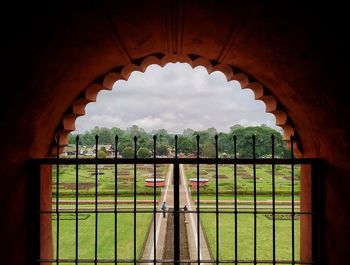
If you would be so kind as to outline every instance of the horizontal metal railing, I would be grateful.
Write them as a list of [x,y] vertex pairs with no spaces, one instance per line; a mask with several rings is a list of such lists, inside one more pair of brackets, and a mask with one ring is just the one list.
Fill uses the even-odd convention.
[[[255,137],[253,137],[253,158],[237,158],[236,147],[236,138],[234,138],[234,158],[218,158],[217,136],[215,138],[216,158],[201,158],[199,152],[199,137],[197,137],[197,158],[179,158],[177,152],[177,136],[175,140],[175,157],[159,158],[156,154],[156,137],[154,137],[153,158],[137,158],[137,137],[134,138],[134,158],[123,158],[117,157],[118,145],[118,140],[116,136],[116,155],[112,158],[98,158],[98,137],[96,137],[96,158],[79,158],[79,147],[77,138],[75,158],[62,158],[58,156],[54,158],[42,158],[30,160],[32,167],[39,167],[43,165],[56,165],[56,182],[55,209],[49,211],[40,209],[40,198],[35,203],[34,218],[37,222],[35,233],[40,233],[39,220],[41,215],[54,213],[57,217],[56,226],[56,257],[51,259],[42,259],[40,253],[40,240],[36,241],[37,248],[35,262],[39,264],[48,263],[72,263],[76,264],[87,263],[97,264],[101,263],[154,263],[172,263],[176,264],[185,263],[209,263],[256,264],[317,264],[317,258],[315,254],[313,259],[300,261],[295,258],[294,215],[311,215],[316,221],[318,213],[317,187],[312,188],[313,207],[311,211],[295,211],[294,184],[294,165],[310,165],[314,168],[318,166],[319,160],[311,158],[295,158],[291,149],[291,158],[274,158],[274,140],[272,136],[272,158],[256,158],[255,151]],[[136,219],[137,213],[153,213],[153,230],[155,239],[156,221],[156,214],[164,211],[157,210],[156,189],[154,184],[153,201],[153,209],[143,209],[137,208],[136,189],[137,165],[143,164],[154,165],[153,175],[156,179],[156,164],[172,164],[174,168],[174,260],[156,259],[156,241],[154,247],[153,259],[138,259],[136,253]],[[180,259],[179,252],[179,168],[179,164],[196,164],[197,186],[196,198],[197,204],[196,210],[188,210],[187,213],[197,214],[197,260]],[[278,214],[291,214],[291,224],[292,243],[291,241],[292,255],[291,260],[278,260],[275,253],[276,245],[276,222],[275,165],[290,165],[292,170],[291,177],[291,211],[278,211]],[[79,259],[78,249],[78,216],[81,212],[95,214],[94,232],[95,236],[94,247],[94,259]],[[237,216],[241,214],[251,214],[254,218],[254,259],[250,260],[239,259],[237,246],[238,242]],[[98,221],[101,213],[114,214],[114,244],[115,254],[114,259],[99,259],[97,251],[98,239]],[[133,252],[133,259],[119,259],[117,251],[118,236],[117,231],[117,215],[124,213],[133,214],[134,247]],[[215,238],[216,244],[214,259],[208,260],[200,259],[200,217],[201,213],[211,213],[216,215],[216,234]],[[271,214],[273,218],[273,234],[272,239],[273,251],[272,260],[258,260],[257,255],[257,216],[261,214]],[[237,165],[253,165],[253,210],[243,210],[238,208],[237,191]],[[114,196],[114,206],[108,209],[98,209],[98,165],[114,165],[114,183],[115,187]],[[75,214],[75,240],[75,259],[66,259],[60,258],[59,240],[60,232],[60,214],[66,213]],[[79,204],[79,169],[78,165],[95,165],[95,186],[94,209],[80,209]],[[229,260],[223,260],[219,258],[219,235],[220,231],[219,220],[219,214],[231,214],[234,219],[235,243],[233,249],[235,259]],[[75,165],[75,209],[59,209],[60,200],[59,178],[61,165]],[[256,165],[270,165],[272,170],[272,201],[271,210],[259,209],[257,201],[256,170]],[[215,165],[215,209],[202,208],[200,204],[199,173],[200,165]],[[118,177],[118,165],[127,165],[133,165],[133,206],[128,209],[121,209],[117,207],[118,201],[118,191],[117,187]],[[234,182],[233,205],[229,210],[219,207],[218,165],[232,165]],[[318,251],[313,244],[314,254]],[[57,141],[57,155],[59,152],[59,145]],[[317,222],[313,220],[313,225],[317,227]],[[316,185],[317,181],[312,181],[312,185]],[[290,144],[293,148],[293,138]],[[315,234],[313,240],[318,240]],[[39,176],[33,176],[39,180]],[[34,190],[38,190],[37,186]]]

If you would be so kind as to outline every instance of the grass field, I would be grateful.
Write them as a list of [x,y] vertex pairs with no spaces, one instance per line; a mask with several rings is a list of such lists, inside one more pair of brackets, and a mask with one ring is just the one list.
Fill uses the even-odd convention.
[[[99,196],[114,196],[115,186],[115,173],[114,165],[98,165],[98,190]],[[94,196],[95,192],[95,165],[79,165],[78,172],[79,194],[84,197]],[[134,191],[134,169],[133,165],[118,165],[117,174],[117,184],[118,194],[122,196],[131,196]],[[59,169],[59,181],[60,185],[59,190],[60,195],[70,197],[75,196],[75,190],[76,174],[75,165],[61,165]],[[137,195],[153,195],[153,187],[145,187],[145,178],[153,178],[153,165],[137,165],[136,174],[136,191]],[[166,178],[169,166],[167,165],[157,165],[157,178]],[[56,194],[56,168],[54,166],[52,174],[53,178],[53,194]],[[157,192],[161,193],[159,188]]]
[[[79,240],[78,241],[78,258],[85,259],[95,259],[95,214],[79,214],[78,229]],[[98,259],[114,259],[114,214],[100,213],[98,216]],[[60,214],[59,253],[59,259],[75,259],[75,245],[76,241],[75,214]],[[133,243],[133,214],[123,213],[117,214],[118,222],[117,235],[118,233],[117,247],[118,259],[133,259],[134,248]],[[79,190],[79,201],[95,199],[95,169],[94,165],[79,165],[78,172]],[[115,183],[114,182],[114,165],[100,165],[98,168],[98,200],[114,200]],[[59,200],[71,201],[75,201],[75,189],[76,173],[74,165],[66,166],[61,164],[60,169],[59,180],[60,184],[59,191]],[[117,184],[118,192],[118,201],[134,200],[133,192],[134,170],[133,165],[118,165],[118,180]],[[144,178],[153,177],[153,165],[137,165],[137,175],[136,200],[153,200],[153,187],[145,187]],[[142,252],[150,223],[152,220],[152,214],[137,213],[136,233],[136,258],[139,258]],[[157,177],[161,177],[165,178],[168,171],[168,165],[157,166]],[[54,167],[53,172],[53,192],[52,196],[54,202],[56,198],[56,170]],[[54,250],[56,251],[56,233],[57,221],[54,219],[52,223],[53,233]],[[75,209],[75,204],[64,204],[60,203],[60,209]],[[79,209],[94,209],[93,203],[89,204],[79,204]],[[111,207],[114,203],[105,205],[101,203],[98,207]],[[126,204],[118,204],[118,208],[131,207]],[[159,198],[161,189],[157,187],[157,201]],[[142,203],[137,206],[142,208]],[[52,207],[55,208],[55,202]]]
[[[254,234],[253,215],[243,214],[239,214],[237,223],[238,227],[238,253],[237,258],[240,260],[254,260]],[[220,259],[234,259],[234,218],[232,215],[224,214],[219,214],[219,255]],[[264,214],[258,214],[257,219],[257,260],[272,260],[272,220],[268,219]],[[276,220],[276,260],[291,260],[292,239],[291,232],[291,221],[289,217],[287,220]],[[201,214],[201,221],[206,233],[208,240],[214,259],[216,258],[216,228],[215,214]],[[295,220],[295,254],[296,260],[299,260],[299,243],[300,239],[299,230],[299,220]]]
[[[283,197],[290,196],[291,192],[291,166],[285,165],[276,165],[275,174],[275,195]],[[238,195],[252,195],[254,182],[254,178],[253,165],[237,165],[237,191]],[[272,191],[272,169],[271,165],[256,165],[256,189],[258,195],[271,195]],[[234,193],[234,173],[233,166],[225,165],[219,165],[218,170],[218,187],[220,196],[223,196]],[[209,179],[208,186],[202,187],[200,191],[202,195],[211,195],[215,194],[216,177],[215,170],[215,165],[200,165],[199,177]],[[294,166],[295,177],[294,180],[294,186],[295,194],[299,196],[300,184],[300,166]],[[196,165],[185,165],[186,179],[197,178]]]
[[[94,259],[95,243],[95,214],[80,214],[78,223],[79,227],[78,232],[79,236],[78,245],[78,257],[84,259]],[[114,259],[114,214],[100,213],[98,216],[98,259]],[[75,259],[75,232],[75,214],[60,214],[59,255],[59,259]],[[118,214],[118,227],[117,231],[118,236],[117,247],[118,259],[132,259],[134,250],[133,241],[133,215],[124,213],[122,214]],[[136,247],[137,259],[141,255],[142,248],[147,235],[148,228],[152,219],[152,214],[137,213]],[[53,220],[54,249],[56,250],[56,220]]]
[[[114,259],[114,214],[100,213],[98,221],[98,259]],[[253,260],[253,214],[238,214],[238,259]],[[94,238],[95,214],[79,214],[79,258],[94,259]],[[133,214],[118,214],[118,259],[133,259]],[[61,214],[60,227],[60,259],[75,259],[75,215]],[[234,218],[232,214],[220,214],[219,222],[220,236],[220,259],[234,259]],[[272,259],[272,221],[263,214],[258,214],[257,223],[258,259]],[[276,220],[276,260],[291,260],[291,219],[286,220]],[[95,192],[95,169],[93,165],[79,165],[79,200],[94,200]],[[238,165],[237,173],[238,200],[253,201],[252,195],[254,174],[252,165]],[[118,165],[118,201],[133,200],[133,190],[134,173],[132,165]],[[98,182],[98,200],[114,200],[114,166],[100,165],[99,169]],[[257,200],[272,201],[272,177],[271,166],[256,165]],[[291,201],[291,166],[276,165],[276,201]],[[60,166],[60,195],[59,200],[75,200],[75,183],[76,177],[75,166]],[[219,165],[219,200],[234,200],[233,166]],[[153,187],[145,187],[144,178],[153,178],[153,166],[146,166],[140,165],[137,169],[137,200],[153,200]],[[200,165],[200,178],[209,178],[209,186],[200,188],[200,200],[215,200],[215,165]],[[137,259],[141,253],[149,225],[153,214],[139,214],[137,216],[137,242],[136,247]],[[206,214],[202,213],[201,220],[211,249],[215,256],[215,233],[216,229],[215,214]],[[300,168],[295,165],[295,200],[299,201],[300,179]],[[299,220],[295,220],[295,258],[299,258]],[[186,165],[185,170],[186,178],[196,178],[196,166]],[[157,177],[166,177],[168,170],[168,165],[157,166]],[[53,174],[53,199],[55,199],[55,190],[56,173],[54,169]],[[56,235],[56,221],[53,219],[53,234]],[[74,205],[66,204],[64,209],[74,209]],[[92,209],[93,205],[82,205],[81,207]],[[157,201],[160,195],[161,189],[157,188]],[[196,191],[194,190],[191,195],[196,199]],[[113,203],[106,206],[112,207]],[[121,207],[127,205],[122,203]],[[142,207],[141,203],[138,207]]]
[[[234,196],[233,194],[227,195],[229,194],[225,194],[223,195],[219,194],[218,199],[219,201],[223,200],[228,201],[234,201]],[[275,198],[276,201],[287,201],[285,202],[291,201],[291,196],[285,195],[276,195]],[[215,195],[211,194],[201,194],[200,192],[200,200],[215,200]],[[272,200],[272,195],[257,195],[257,200],[264,201]],[[249,200],[249,201],[253,200],[253,196],[251,195],[237,195],[237,199],[240,200]],[[294,198],[297,201],[301,200],[300,199],[299,195],[295,195]],[[196,199],[196,192],[194,192],[193,197],[195,201]]]

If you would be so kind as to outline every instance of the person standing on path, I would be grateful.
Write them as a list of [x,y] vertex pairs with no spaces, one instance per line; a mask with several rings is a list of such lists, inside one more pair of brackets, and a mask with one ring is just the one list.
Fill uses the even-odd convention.
[[167,210],[166,205],[164,200],[161,206],[161,208],[163,212],[163,218],[167,217],[166,216],[166,208]]

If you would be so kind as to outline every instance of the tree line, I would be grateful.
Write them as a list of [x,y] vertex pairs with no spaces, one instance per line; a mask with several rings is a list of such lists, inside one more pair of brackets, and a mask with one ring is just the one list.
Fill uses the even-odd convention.
[[[290,153],[285,142],[283,141],[281,133],[265,125],[257,126],[244,127],[240,125],[233,125],[228,133],[223,132],[219,132],[214,128],[210,128],[201,131],[197,131],[189,128],[184,130],[182,134],[178,134],[178,153],[182,153],[186,155],[193,154],[197,154],[197,135],[199,135],[199,148],[201,157],[215,157],[216,153],[215,140],[215,135],[218,135],[218,151],[219,157],[234,157],[234,136],[236,136],[236,154],[238,158],[253,158],[253,134],[255,137],[255,154],[257,158],[271,157],[272,149],[272,143],[271,136],[274,135],[275,139],[275,157],[285,158],[290,157]],[[151,157],[153,150],[153,136],[157,135],[157,155],[165,156],[174,151],[175,139],[175,135],[169,133],[164,129],[155,130],[149,133],[136,125],[134,125],[126,129],[115,128],[104,128],[96,127],[79,135],[79,144],[86,146],[95,146],[95,136],[99,135],[98,144],[111,144],[115,149],[115,137],[118,136],[118,153],[124,157],[134,157],[134,137],[137,136],[137,151],[138,157]],[[75,144],[77,134],[69,134],[69,144]]]

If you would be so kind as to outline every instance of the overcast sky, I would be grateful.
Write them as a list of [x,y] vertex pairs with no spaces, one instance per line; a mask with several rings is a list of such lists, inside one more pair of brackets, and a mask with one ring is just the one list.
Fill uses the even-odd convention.
[[133,125],[137,125],[150,132],[154,129],[164,128],[170,133],[180,133],[188,127],[199,131],[213,126],[219,131],[228,132],[231,125],[240,124],[244,126],[265,124],[276,129],[274,116],[265,112],[265,103],[255,100],[252,90],[246,89],[242,90],[238,82],[234,81],[227,82],[225,76],[220,72],[215,72],[209,75],[203,66],[192,69],[188,64],[178,63],[174,64],[170,63],[163,68],[157,65],[152,65],[148,67],[145,73],[133,72],[128,81],[119,81],[115,83],[112,91],[101,91],[98,95],[96,103],[90,103],[86,108],[86,115],[78,118],[76,122],[76,133],[81,133],[96,126],[109,128],[116,127],[124,129]]

